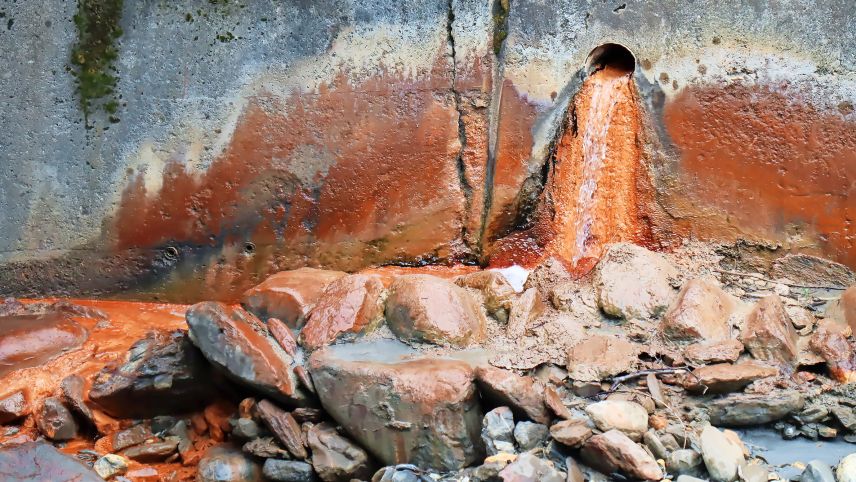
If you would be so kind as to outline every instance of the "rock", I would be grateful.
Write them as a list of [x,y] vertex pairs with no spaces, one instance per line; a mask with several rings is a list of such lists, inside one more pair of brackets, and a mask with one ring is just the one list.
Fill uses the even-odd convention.
[[852,408],[841,405],[832,407],[830,411],[846,430],[853,432],[856,431],[856,414]]
[[562,444],[573,448],[577,448],[583,445],[592,435],[592,431],[587,425],[585,420],[581,419],[573,419],[571,420],[564,420],[555,424],[550,427],[550,434],[553,439]]
[[681,475],[677,477],[676,482],[708,482],[707,480],[687,475]]
[[689,345],[684,352],[684,356],[687,361],[699,365],[715,363],[732,363],[736,361],[745,348],[739,340],[733,339],[729,339],[710,342],[706,341]]
[[252,418],[238,418],[233,425],[232,435],[240,439],[249,440],[256,438],[260,435],[261,430],[257,423]]
[[94,416],[92,410],[85,404],[84,399],[85,382],[81,376],[74,374],[63,379],[60,386],[62,395],[62,400],[71,410],[84,418],[85,420],[94,425]]
[[730,338],[731,327],[729,323],[729,319],[735,309],[735,303],[731,296],[722,290],[718,285],[711,281],[703,279],[693,279],[684,284],[675,301],[666,313],[661,323],[661,331],[670,340],[687,342],[724,340]]
[[260,467],[251,459],[229,445],[219,445],[208,449],[200,460],[198,465],[197,482],[262,482]]
[[572,415],[557,392],[551,386],[545,386],[544,391],[544,403],[551,412],[560,418],[566,419],[571,419]]
[[841,459],[836,469],[836,478],[837,482],[856,482],[856,453],[853,453],[846,456]]
[[111,446],[114,451],[118,451],[132,446],[141,444],[153,436],[150,430],[143,424],[139,424],[124,430],[114,433],[111,437]]
[[483,270],[459,276],[453,281],[459,286],[479,290],[483,296],[487,312],[499,320],[503,322],[507,321],[514,297],[516,294],[514,289],[504,276],[499,272],[491,270]]
[[514,429],[513,435],[521,451],[528,451],[542,444],[547,439],[548,433],[548,428],[546,425],[525,421],[517,423]]
[[283,322],[277,318],[268,318],[267,324],[268,330],[270,334],[290,357],[294,357],[297,349],[297,342],[290,328]]
[[606,400],[588,405],[585,410],[597,427],[604,432],[616,429],[626,434],[631,440],[639,441],[648,428],[648,413],[642,406],[634,402],[619,400]]
[[720,426],[745,426],[760,425],[781,419],[791,413],[802,409],[805,403],[802,395],[795,391],[783,391],[767,394],[734,394],[723,398],[710,401],[707,405],[711,423]]
[[335,482],[357,478],[366,480],[372,473],[368,463],[368,455],[359,447],[338,434],[333,427],[325,423],[321,423],[313,426],[308,433],[308,440],[312,455],[312,464],[320,479],[326,482]]
[[373,331],[382,322],[384,313],[383,294],[384,287],[378,275],[353,274],[332,281],[325,289],[309,313],[307,321],[300,334],[301,344],[310,351],[331,343],[338,338],[350,338]]
[[108,480],[117,475],[122,475],[127,473],[129,461],[124,457],[114,454],[106,454],[98,459],[93,465],[93,470],[101,477],[106,480]]
[[133,446],[123,451],[122,455],[132,460],[143,463],[150,463],[161,462],[177,452],[179,439],[156,441]]
[[631,370],[638,364],[638,349],[634,344],[610,335],[590,335],[573,346],[568,350],[567,365],[570,378],[576,381],[600,381]]
[[0,425],[4,425],[18,420],[29,414],[30,410],[26,395],[23,391],[17,391],[0,399]]
[[535,288],[541,293],[549,293],[553,287],[560,283],[569,282],[572,278],[561,259],[551,257],[541,263],[533,270],[529,274],[524,284],[524,289]]
[[244,308],[263,320],[273,317],[282,320],[291,328],[296,329],[302,326],[311,309],[330,283],[347,275],[343,272],[324,270],[303,267],[295,270],[279,272],[272,275],[260,284],[246,291],[243,296],[242,301]]
[[262,400],[257,405],[258,415],[274,435],[296,459],[304,459],[309,456],[303,444],[301,428],[294,418],[287,412],[283,411],[268,400]]
[[311,465],[305,462],[288,460],[267,459],[264,463],[263,468],[263,474],[266,479],[277,482],[311,482],[316,480],[315,473]]
[[565,464],[567,469],[567,475],[566,482],[585,482],[585,476],[580,468],[578,463],[571,457],[567,457],[565,460]]
[[77,423],[69,410],[56,397],[50,397],[45,399],[42,406],[36,416],[36,421],[39,431],[49,439],[56,441],[62,441],[69,440],[77,436],[78,428]]
[[428,275],[404,275],[396,278],[391,285],[386,307],[387,322],[394,333],[404,340],[450,345],[460,347],[482,340],[486,329],[485,320],[481,310],[471,296],[462,288],[444,279]]
[[820,460],[813,460],[808,463],[798,479],[799,482],[835,482],[835,477],[832,470],[828,464]]
[[843,318],[851,329],[851,333],[856,333],[856,285],[850,287],[842,293],[839,303],[843,314]]
[[41,442],[26,442],[21,444],[0,447],[0,480],[12,482],[47,482],[45,481],[102,482],[104,479],[77,460],[60,452],[56,448],[49,444]]
[[[669,453],[669,449],[665,445],[655,429],[649,429],[643,436],[643,443],[657,459],[666,459]],[[678,446],[676,442],[674,446]]]
[[702,456],[694,450],[688,449],[682,449],[671,452],[666,461],[667,472],[675,475],[690,474],[698,474],[703,464]]
[[527,418],[540,423],[546,423],[550,422],[550,416],[544,403],[543,392],[543,386],[534,378],[527,376],[520,376],[511,371],[489,366],[482,366],[476,369],[476,378],[482,397],[492,401],[499,405],[509,406],[518,418]]
[[809,343],[812,350],[820,356],[826,362],[831,378],[841,383],[847,383],[856,382],[856,353],[853,346],[843,334],[825,329],[818,329],[812,336]]
[[110,415],[121,418],[149,418],[160,414],[188,412],[200,408],[204,401],[214,396],[210,369],[202,354],[190,341],[184,330],[150,332],[146,337],[134,343],[126,355],[123,363],[117,367],[106,366],[94,379],[88,398]]
[[785,278],[797,283],[813,285],[824,285],[847,286],[856,282],[856,276],[847,266],[819,257],[803,254],[788,254],[772,262],[770,274],[776,279]]
[[594,286],[599,306],[607,315],[629,319],[645,319],[658,317],[664,313],[675,297],[675,292],[670,283],[678,277],[678,272],[662,255],[649,251],[642,247],[627,243],[617,243],[609,246],[606,253],[595,268]]
[[254,329],[262,324],[251,314],[241,309],[214,302],[204,302],[191,306],[186,315],[190,338],[212,364],[223,370],[229,377],[258,391],[285,402],[301,405],[306,403],[305,398],[295,387],[290,376],[287,355],[278,353],[278,348],[266,337]]
[[513,434],[515,426],[511,410],[507,407],[498,407],[486,413],[483,419],[481,434],[481,438],[485,446],[488,455],[494,455],[500,452],[515,453]]
[[177,450],[184,464],[196,463],[200,454],[196,451],[191,438],[190,430],[185,420],[181,420],[166,432],[178,441]]
[[739,471],[741,481],[746,482],[769,482],[769,472],[767,468],[759,463],[750,463],[742,466]]
[[525,335],[527,328],[533,320],[537,319],[544,311],[546,307],[539,294],[535,288],[529,288],[515,300],[512,303],[506,331],[510,338],[515,339]]
[[280,458],[284,459],[290,457],[289,452],[283,449],[276,441],[273,437],[259,437],[261,438],[254,439],[244,444],[242,447],[243,452],[261,458]]
[[724,434],[713,426],[707,425],[702,431],[700,438],[700,447],[705,465],[712,480],[716,482],[730,482],[736,480],[738,473],[738,469],[744,462],[744,456],[741,448],[736,445]]
[[472,368],[466,363],[460,361],[419,357],[415,350],[397,341],[376,341],[356,344],[328,346],[313,353],[307,363],[324,409],[352,436],[385,464],[412,463],[421,467],[445,471],[457,470],[478,460],[482,452],[480,433],[482,416]]
[[620,472],[632,478],[643,480],[659,480],[663,478],[663,473],[655,460],[641,447],[635,443],[622,432],[615,430],[610,430],[604,433],[595,435],[588,439],[581,452],[584,461],[589,465],[605,474]]
[[779,375],[779,368],[753,363],[745,363],[735,364],[721,363],[697,368],[683,379],[683,385],[687,390],[695,392],[702,392],[706,394],[719,394],[739,391],[754,381],[760,379]]
[[520,455],[517,459],[499,472],[499,476],[503,482],[565,482],[565,476],[555,468],[553,464],[547,460],[541,459],[530,453],[525,453]]
[[790,365],[796,361],[798,355],[797,338],[791,320],[778,295],[771,295],[759,300],[747,318],[741,336],[741,341],[754,358],[762,360],[774,361]]

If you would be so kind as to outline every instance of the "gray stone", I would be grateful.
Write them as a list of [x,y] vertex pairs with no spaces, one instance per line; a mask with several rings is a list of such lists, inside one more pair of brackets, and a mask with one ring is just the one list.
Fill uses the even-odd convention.
[[663,443],[655,430],[649,429],[643,436],[643,442],[646,446],[656,458],[665,460],[668,455],[669,451]]
[[55,441],[62,441],[69,440],[77,436],[78,429],[78,425],[71,413],[57,398],[50,397],[45,399],[36,417],[36,422],[40,432],[48,438]]
[[488,455],[493,455],[500,452],[515,453],[513,434],[515,427],[512,411],[507,407],[498,407],[486,413],[483,419],[481,434],[481,438],[485,446]]
[[104,479],[77,460],[60,452],[56,448],[49,444],[41,442],[27,442],[22,444],[0,447],[0,480],[6,481],[23,482],[69,481],[80,482],[103,482]]
[[291,457],[290,453],[279,445],[273,437],[262,437],[246,442],[242,447],[243,452],[261,458],[275,458],[286,459]]
[[17,391],[0,400],[0,424],[8,424],[26,416],[29,412],[29,405],[23,391]]
[[720,426],[746,426],[759,425],[782,419],[789,414],[802,409],[805,402],[803,396],[795,391],[780,391],[769,394],[736,394],[711,401],[707,405],[709,411],[710,423]]
[[197,482],[261,482],[261,469],[254,461],[231,446],[225,445],[220,445],[208,449],[199,461],[198,468]]
[[313,426],[308,433],[308,440],[312,455],[312,464],[320,479],[325,482],[337,482],[341,480],[368,478],[371,474],[368,456],[365,451],[336,432],[335,428],[326,423],[322,423]]
[[702,456],[696,451],[689,449],[680,449],[671,453],[666,460],[666,465],[668,472],[675,475],[690,474],[698,474],[703,463]]
[[260,428],[254,420],[249,418],[238,418],[233,425],[232,435],[236,437],[248,440],[258,437],[260,433]]
[[279,482],[311,482],[316,480],[314,471],[311,465],[305,462],[286,460],[271,459],[265,460],[263,467],[263,474],[268,480]]
[[521,451],[528,451],[542,444],[547,438],[549,430],[546,425],[525,421],[517,423],[514,429],[513,435]]
[[94,424],[94,417],[92,411],[84,402],[84,394],[85,382],[81,376],[75,374],[64,378],[60,385],[63,401],[71,410],[84,418],[89,424]]
[[830,466],[821,460],[811,460],[806,466],[799,478],[799,482],[835,482],[835,477]]

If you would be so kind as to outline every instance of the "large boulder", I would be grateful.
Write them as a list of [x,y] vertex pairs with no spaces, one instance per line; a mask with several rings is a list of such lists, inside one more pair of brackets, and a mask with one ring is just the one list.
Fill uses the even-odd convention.
[[300,268],[295,270],[279,272],[272,275],[258,285],[246,291],[242,299],[242,305],[248,310],[263,320],[272,317],[280,319],[292,328],[300,328],[303,324],[311,309],[330,283],[346,275],[346,273],[339,271],[333,271],[310,268]]
[[607,315],[629,319],[645,319],[657,317],[663,314],[675,298],[675,292],[671,283],[679,276],[676,268],[668,262],[664,256],[629,243],[617,243],[609,246],[606,253],[596,267],[594,283],[599,306]]
[[308,365],[323,407],[349,434],[385,464],[412,463],[422,467],[440,470],[457,470],[479,460],[483,453],[480,435],[482,416],[472,368],[464,362],[444,359],[420,358],[416,351],[399,342],[378,341],[355,344],[328,346],[317,351],[310,357]]
[[77,460],[60,452],[50,444],[39,442],[27,442],[22,444],[7,446],[0,448],[0,480],[20,482],[70,481],[79,482],[104,482],[100,476]]
[[461,347],[482,340],[485,334],[486,322],[481,309],[472,297],[462,288],[444,279],[429,275],[404,275],[395,279],[391,285],[386,307],[387,322],[393,332],[406,341],[415,341],[449,345]]
[[653,457],[640,446],[635,443],[623,433],[617,430],[610,430],[604,433],[595,435],[588,439],[583,448],[581,454],[585,462],[600,471],[607,474],[615,472],[620,472],[634,479],[645,480],[659,480],[663,478],[663,472]]
[[290,358],[281,348],[278,343],[267,336],[267,331],[258,319],[251,314],[240,308],[214,302],[204,302],[191,306],[186,315],[190,338],[202,352],[206,359],[234,380],[271,397],[290,404],[300,405],[308,403],[307,396],[297,388],[289,369]]
[[567,358],[568,375],[572,380],[581,381],[599,381],[632,370],[638,363],[638,348],[632,343],[612,335],[590,335],[569,348]]
[[741,341],[754,358],[791,365],[796,362],[799,352],[797,345],[797,336],[790,317],[778,295],[771,295],[759,300],[746,319],[741,336]]
[[702,279],[694,279],[687,282],[680,291],[676,300],[665,315],[661,325],[661,330],[666,337],[674,341],[704,341],[723,340],[730,337],[730,328],[729,319],[735,309],[735,303],[731,296],[723,291],[718,285],[710,281]]
[[378,275],[353,274],[334,280],[326,288],[309,313],[307,321],[300,334],[301,343],[306,349],[313,350],[330,343],[341,337],[350,337],[369,332],[378,326],[383,319],[383,296],[384,287]]
[[89,399],[96,403],[112,416],[123,418],[147,418],[162,414],[186,412],[199,408],[214,396],[210,367],[197,347],[192,343],[184,330],[150,332],[146,337],[134,343],[129,350],[122,365],[104,367],[94,379],[89,394]]

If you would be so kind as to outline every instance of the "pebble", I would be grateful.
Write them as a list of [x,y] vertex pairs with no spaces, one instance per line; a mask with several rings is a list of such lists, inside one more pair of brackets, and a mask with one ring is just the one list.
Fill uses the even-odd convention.
[[277,482],[311,482],[316,480],[315,474],[311,465],[305,462],[289,460],[268,459],[264,461],[263,470],[263,474],[267,479]]
[[124,457],[114,454],[107,454],[100,458],[93,464],[93,468],[98,475],[107,481],[112,477],[125,474],[127,472],[129,461]]

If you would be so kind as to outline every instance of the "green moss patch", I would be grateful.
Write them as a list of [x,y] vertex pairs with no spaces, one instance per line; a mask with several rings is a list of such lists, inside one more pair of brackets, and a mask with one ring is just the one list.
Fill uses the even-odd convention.
[[118,57],[116,41],[123,34],[119,24],[123,6],[123,0],[78,0],[78,11],[74,19],[78,34],[76,43],[72,49],[71,58],[72,72],[75,77],[78,99],[88,127],[89,116],[98,109],[103,109],[109,116],[110,122],[118,122],[116,115],[119,106],[115,93],[118,77],[115,63]]

